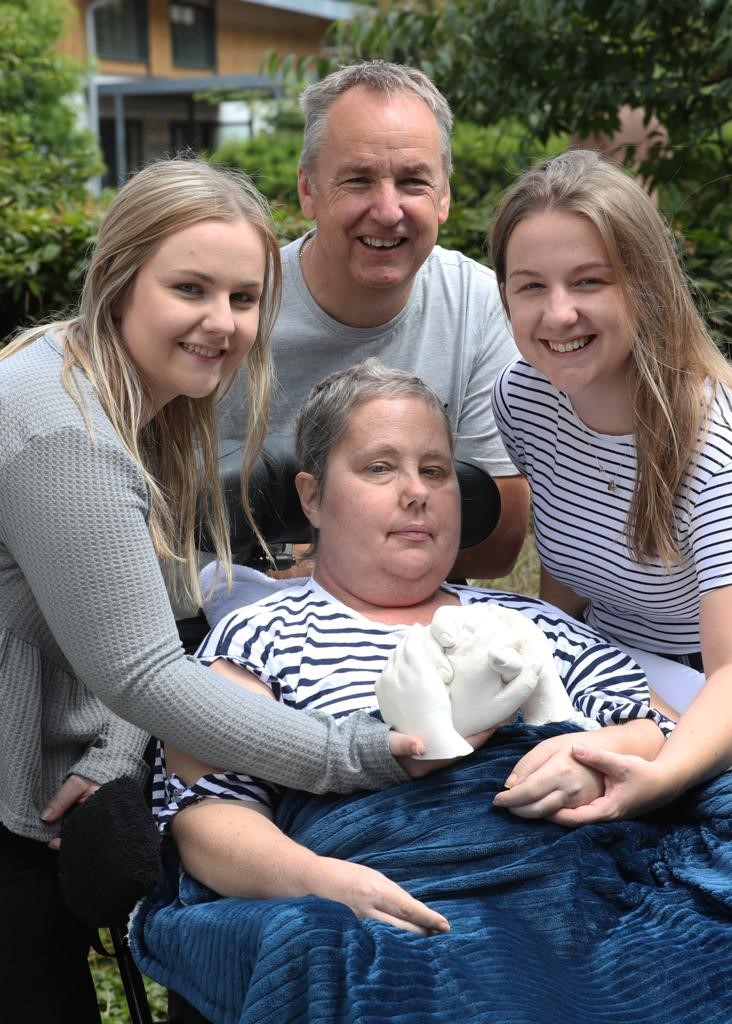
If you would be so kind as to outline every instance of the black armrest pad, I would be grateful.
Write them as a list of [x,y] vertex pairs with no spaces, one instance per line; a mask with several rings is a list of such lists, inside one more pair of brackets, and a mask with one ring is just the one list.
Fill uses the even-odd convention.
[[65,901],[75,915],[94,929],[123,922],[139,900],[158,881],[161,863],[160,838],[143,789],[130,779],[122,777],[102,785],[98,790],[66,816],[63,823],[59,856],[59,878]]
[[461,493],[461,548],[471,547],[485,540],[495,527],[500,517],[501,505],[500,492],[492,477],[474,464],[455,460],[455,466]]

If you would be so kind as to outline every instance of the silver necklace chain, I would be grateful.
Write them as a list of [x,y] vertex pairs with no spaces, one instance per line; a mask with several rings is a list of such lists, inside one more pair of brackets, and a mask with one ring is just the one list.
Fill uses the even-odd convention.
[[306,237],[300,247],[298,255],[298,259],[300,264],[302,265],[304,255],[307,247],[314,237],[314,235],[309,235],[311,236]]
[[586,439],[587,445],[606,484],[608,492],[613,493],[617,490],[617,479],[621,468],[619,465],[613,474],[611,475],[600,460],[593,445],[593,439],[580,419],[581,426]]

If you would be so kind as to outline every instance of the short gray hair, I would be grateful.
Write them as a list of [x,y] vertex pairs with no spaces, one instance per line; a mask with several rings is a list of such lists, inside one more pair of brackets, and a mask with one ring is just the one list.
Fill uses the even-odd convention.
[[445,407],[436,393],[418,377],[403,370],[388,368],[375,358],[370,358],[359,364],[333,373],[313,388],[300,410],[295,427],[296,456],[299,468],[310,474],[322,483],[326,475],[327,461],[331,451],[345,433],[354,412],[363,404],[373,399],[415,397],[420,399],[437,414],[446,428],[451,456],[454,450],[454,437]]
[[440,136],[442,162],[446,180],[450,178],[452,171],[451,137],[453,118],[448,102],[428,77],[418,69],[378,59],[342,66],[321,80],[306,87],[299,100],[305,123],[300,163],[306,174],[313,175],[322,144],[328,113],[336,100],[350,89],[362,85],[373,92],[390,97],[407,94],[422,100],[434,115]]

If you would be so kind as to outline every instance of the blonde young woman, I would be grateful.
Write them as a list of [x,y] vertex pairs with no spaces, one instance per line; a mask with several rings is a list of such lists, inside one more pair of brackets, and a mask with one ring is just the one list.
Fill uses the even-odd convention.
[[[715,347],[695,307],[668,228],[645,192],[627,173],[593,153],[574,150],[526,172],[507,192],[496,211],[490,239],[502,296],[522,359],[505,370],[495,387],[494,403],[500,430],[516,465],[529,479],[533,495],[537,546],[542,564],[541,597],[584,619],[610,640],[663,656],[704,670],[706,681],[679,719],[678,726],[653,761],[574,747],[568,754],[604,776],[604,796],[563,816],[567,824],[635,815],[670,800],[698,782],[724,770],[732,761],[732,423],[732,372]],[[532,807],[534,762],[530,756],[517,772],[516,785],[496,801],[516,811]]]
[[19,336],[0,353],[0,941],[0,1019],[82,1023],[99,1019],[86,961],[87,937],[63,907],[57,884],[55,853],[62,814],[102,783],[123,774],[142,780],[145,731],[159,735],[195,756],[248,769],[310,790],[377,788],[406,777],[388,749],[406,754],[419,747],[364,715],[339,725],[326,716],[302,715],[247,693],[184,656],[160,567],[171,569],[188,595],[198,599],[194,530],[198,508],[203,510],[221,564],[230,569],[226,518],[216,472],[215,403],[246,359],[251,411],[249,458],[255,457],[265,429],[270,383],[268,340],[281,288],[279,255],[265,203],[249,182],[195,161],[173,160],[146,167],[120,190],[104,218],[85,281],[77,316]]

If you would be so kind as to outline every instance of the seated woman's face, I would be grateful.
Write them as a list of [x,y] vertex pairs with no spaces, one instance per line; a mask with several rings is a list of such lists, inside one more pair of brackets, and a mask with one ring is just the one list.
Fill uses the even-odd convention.
[[441,585],[455,560],[460,538],[460,498],[446,428],[440,416],[417,397],[374,399],[356,408],[345,434],[328,456],[325,477],[321,487],[307,473],[300,491],[306,513],[319,532],[315,577],[329,592],[356,609],[361,603],[386,607],[406,606],[427,599]]

